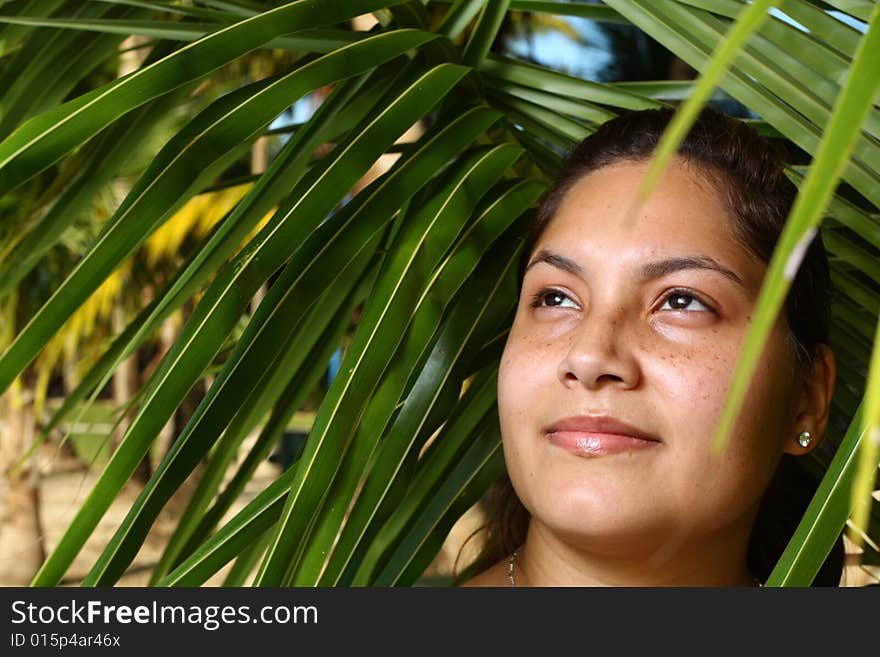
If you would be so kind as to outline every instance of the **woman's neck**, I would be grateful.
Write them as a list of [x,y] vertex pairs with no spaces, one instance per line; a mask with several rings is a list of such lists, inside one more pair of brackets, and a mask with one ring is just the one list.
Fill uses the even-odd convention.
[[630,550],[611,555],[591,550],[585,546],[574,547],[543,525],[533,519],[530,523],[525,544],[518,550],[514,566],[515,586],[597,586],[636,587],[679,586],[756,586],[756,582],[746,566],[747,532],[744,539],[736,540],[737,532],[724,531],[715,536],[701,536],[701,541],[672,539],[659,548],[649,551]]

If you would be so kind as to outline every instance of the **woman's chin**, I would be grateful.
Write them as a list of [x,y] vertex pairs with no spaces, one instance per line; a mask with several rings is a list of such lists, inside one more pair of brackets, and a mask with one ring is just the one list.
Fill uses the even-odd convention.
[[676,540],[674,524],[662,522],[656,514],[647,514],[644,508],[628,510],[619,505],[587,503],[582,502],[578,504],[539,506],[532,514],[532,523],[536,523],[535,529],[541,532],[548,532],[556,539],[572,547],[597,555],[603,555],[616,558],[646,558]]

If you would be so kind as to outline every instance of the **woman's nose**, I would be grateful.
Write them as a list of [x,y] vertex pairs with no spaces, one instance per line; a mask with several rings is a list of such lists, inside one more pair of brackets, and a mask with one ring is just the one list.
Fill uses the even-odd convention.
[[640,372],[633,344],[621,309],[613,309],[600,313],[593,309],[572,331],[570,338],[570,345],[559,365],[558,373],[561,381],[566,385],[579,385],[592,390],[609,385],[624,388],[633,388],[638,384]]

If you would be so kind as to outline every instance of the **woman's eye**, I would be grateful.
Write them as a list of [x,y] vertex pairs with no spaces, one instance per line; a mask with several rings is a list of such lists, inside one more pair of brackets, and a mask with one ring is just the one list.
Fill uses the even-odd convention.
[[563,307],[566,300],[573,305],[568,307],[577,307],[577,305],[569,296],[558,290],[550,289],[542,289],[532,297],[531,307]]
[[674,291],[666,296],[664,303],[659,310],[677,310],[700,311],[714,312],[714,310],[702,302],[693,294],[683,291]]

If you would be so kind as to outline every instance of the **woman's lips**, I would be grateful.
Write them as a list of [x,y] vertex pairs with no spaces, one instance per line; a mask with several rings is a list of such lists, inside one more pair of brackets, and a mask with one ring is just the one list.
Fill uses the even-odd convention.
[[663,443],[659,438],[612,416],[603,414],[592,414],[567,417],[556,421],[544,430],[550,442],[580,456],[600,456],[649,449]]
[[586,457],[599,456],[650,449],[662,444],[658,441],[643,439],[632,436],[618,434],[580,431],[554,431],[547,434],[548,439],[552,443],[577,455]]

